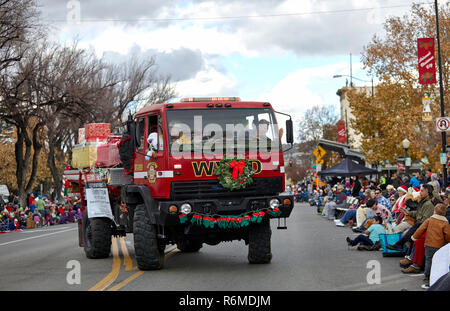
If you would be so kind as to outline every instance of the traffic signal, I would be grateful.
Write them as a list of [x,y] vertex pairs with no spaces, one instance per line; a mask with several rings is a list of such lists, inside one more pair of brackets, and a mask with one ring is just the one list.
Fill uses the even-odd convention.
[[293,161],[291,159],[289,162],[289,166],[292,167],[293,163]]

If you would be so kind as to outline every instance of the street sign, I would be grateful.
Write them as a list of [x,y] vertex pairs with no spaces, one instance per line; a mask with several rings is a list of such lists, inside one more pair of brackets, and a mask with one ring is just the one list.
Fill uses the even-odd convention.
[[316,171],[318,172],[322,171],[321,170],[322,165],[321,164],[317,164]]
[[405,166],[410,167],[411,165],[411,158],[407,157],[406,159],[405,157]]
[[322,159],[316,159],[315,162],[316,164],[320,164],[320,165],[324,164],[324,160]]
[[436,131],[438,132],[442,132],[449,131],[450,129],[450,118],[448,117],[438,117],[440,118],[436,118]]
[[322,158],[326,153],[326,152],[321,146],[317,146],[317,147],[313,152],[314,156],[318,159],[322,159]]
[[445,164],[447,163],[447,154],[445,153],[440,153],[440,163],[444,165]]

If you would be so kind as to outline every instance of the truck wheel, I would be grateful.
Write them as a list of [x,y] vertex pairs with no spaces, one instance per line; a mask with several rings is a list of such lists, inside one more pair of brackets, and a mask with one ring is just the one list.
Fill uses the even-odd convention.
[[201,247],[202,249],[202,242],[190,240],[182,240],[177,243],[177,248],[182,252],[196,252],[200,250]]
[[106,258],[109,257],[111,249],[111,235],[112,237],[111,223],[110,219],[106,218],[93,218],[89,219],[87,216],[87,209],[83,216],[82,227],[84,248],[87,258],[94,259]]
[[158,246],[158,243],[156,230],[156,226],[151,224],[145,205],[141,204],[136,207],[134,215],[133,227],[134,233],[134,242],[135,254],[138,267],[141,270],[157,270],[163,268],[164,260],[164,252],[159,251],[162,248]]
[[249,230],[249,242],[248,259],[249,263],[254,264],[263,264],[270,263],[272,258],[271,247],[271,235],[270,220],[265,218],[260,224],[256,224],[250,225]]

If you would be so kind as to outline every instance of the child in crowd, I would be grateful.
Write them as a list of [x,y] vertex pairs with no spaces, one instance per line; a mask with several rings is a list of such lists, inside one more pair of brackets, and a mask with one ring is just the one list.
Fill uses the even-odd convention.
[[384,219],[380,216],[375,216],[373,224],[369,227],[365,233],[359,235],[353,240],[348,237],[347,236],[346,240],[349,246],[354,246],[358,245],[357,250],[378,250],[381,248],[380,239],[380,234],[386,234],[386,229],[382,224]]
[[35,210],[33,216],[34,221],[35,223],[35,227],[41,227],[41,222],[40,215],[38,211],[39,210]]
[[447,207],[443,204],[437,204],[434,209],[434,213],[431,217],[424,221],[422,225],[418,228],[411,238],[414,242],[415,241],[420,238],[425,231],[426,235],[424,243],[425,251],[425,283],[423,287],[425,288],[429,286],[429,282],[432,260],[433,255],[443,246],[450,242],[450,226],[448,221],[445,216],[447,211]]

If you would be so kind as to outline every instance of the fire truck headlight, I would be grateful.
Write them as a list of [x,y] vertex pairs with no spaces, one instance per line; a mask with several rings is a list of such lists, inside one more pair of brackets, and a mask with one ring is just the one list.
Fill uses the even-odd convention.
[[273,209],[279,207],[280,203],[280,201],[278,199],[274,198],[270,200],[269,205],[271,209]]
[[187,214],[191,213],[192,209],[191,205],[187,203],[185,203],[181,205],[180,210],[181,213]]

